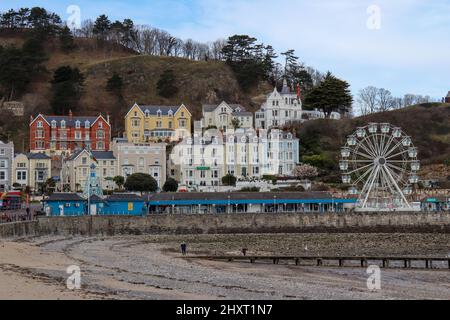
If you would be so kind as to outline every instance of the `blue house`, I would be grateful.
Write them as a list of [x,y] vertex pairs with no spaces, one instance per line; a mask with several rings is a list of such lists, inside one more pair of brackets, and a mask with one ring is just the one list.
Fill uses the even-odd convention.
[[85,214],[86,210],[86,201],[81,197],[77,194],[73,193],[54,193],[48,198],[43,200],[44,209],[48,216],[81,216]]
[[146,214],[146,207],[144,199],[134,194],[125,193],[123,194],[114,194],[108,197],[104,201],[104,205],[98,214],[103,215],[126,215],[141,216]]

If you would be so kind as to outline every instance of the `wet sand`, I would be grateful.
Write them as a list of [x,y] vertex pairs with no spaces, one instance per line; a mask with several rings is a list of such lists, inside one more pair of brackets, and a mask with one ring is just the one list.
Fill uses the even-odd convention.
[[[238,254],[242,247],[248,248],[250,254],[311,255],[412,255],[447,256],[450,252],[450,235],[440,234],[308,234],[304,235],[226,235],[178,236],[138,236],[79,238],[44,237],[12,242],[0,242],[0,299],[149,299],[153,300],[168,299],[264,299],[450,299],[450,270],[414,270],[392,269],[382,270],[382,289],[374,292],[368,290],[366,284],[368,276],[363,268],[320,268],[303,266],[216,262],[203,260],[183,259],[178,252],[180,243],[186,240],[190,255],[205,254]],[[77,264],[81,270],[82,290],[71,291],[66,288],[66,267]]]

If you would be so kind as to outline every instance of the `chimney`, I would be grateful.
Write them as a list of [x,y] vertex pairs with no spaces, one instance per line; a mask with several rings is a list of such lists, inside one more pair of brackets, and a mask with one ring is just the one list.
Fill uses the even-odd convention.
[[110,124],[110,116],[108,112],[107,115],[107,119],[106,119],[108,124]]
[[72,120],[73,116],[72,110],[70,108],[69,113],[69,119]]
[[33,117],[34,116],[30,115],[30,124],[33,120]]

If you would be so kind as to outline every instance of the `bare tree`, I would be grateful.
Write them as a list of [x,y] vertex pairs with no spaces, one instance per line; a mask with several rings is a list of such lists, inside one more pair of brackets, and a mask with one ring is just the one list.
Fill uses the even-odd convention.
[[361,112],[362,115],[366,115],[377,112],[377,98],[379,89],[375,87],[371,86],[369,86],[359,91],[357,99]]
[[377,95],[376,100],[379,112],[383,112],[388,111],[394,108],[394,106],[395,102],[391,92],[390,91],[383,88],[381,88],[377,90]]

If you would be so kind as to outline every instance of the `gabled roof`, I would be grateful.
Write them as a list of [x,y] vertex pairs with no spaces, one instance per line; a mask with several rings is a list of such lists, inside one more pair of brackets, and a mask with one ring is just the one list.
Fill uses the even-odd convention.
[[450,98],[450,91],[449,91],[446,97],[449,98]]
[[84,199],[77,194],[75,193],[54,193],[48,198],[43,200],[44,202],[51,201],[84,201]]
[[90,198],[90,202],[92,203],[96,203],[103,202],[104,200],[98,196],[96,195],[92,195]]
[[32,124],[40,117],[45,121],[46,121],[49,126],[51,126],[52,122],[56,120],[56,127],[61,127],[61,122],[65,120],[66,126],[67,128],[75,127],[76,122],[79,121],[81,127],[84,127],[87,120],[89,124],[91,128],[99,119],[103,119],[106,124],[109,125],[107,121],[102,115],[96,116],[71,116],[73,117],[67,116],[45,115],[39,114],[38,116],[31,121],[30,125]]
[[171,111],[174,116],[182,107],[185,107],[189,114],[192,115],[184,104],[182,104],[179,106],[173,106],[151,105],[138,105],[137,103],[133,105],[133,106],[129,111],[125,117],[127,117],[133,108],[138,107],[140,111],[144,114],[148,113],[153,116],[158,114],[159,110],[163,116],[168,116]]
[[204,112],[212,112],[216,110],[219,107],[223,105],[225,105],[231,108],[233,112],[236,112],[236,109],[240,109],[241,111],[239,112],[246,112],[246,108],[239,104],[229,104],[224,101],[223,101],[219,104],[214,105],[210,104],[206,104],[202,106],[203,113]]
[[68,161],[73,161],[77,159],[82,153],[86,153],[89,157],[90,156],[90,152],[97,160],[115,160],[116,158],[113,153],[112,151],[89,151],[85,149],[80,149],[73,153],[68,159]]

